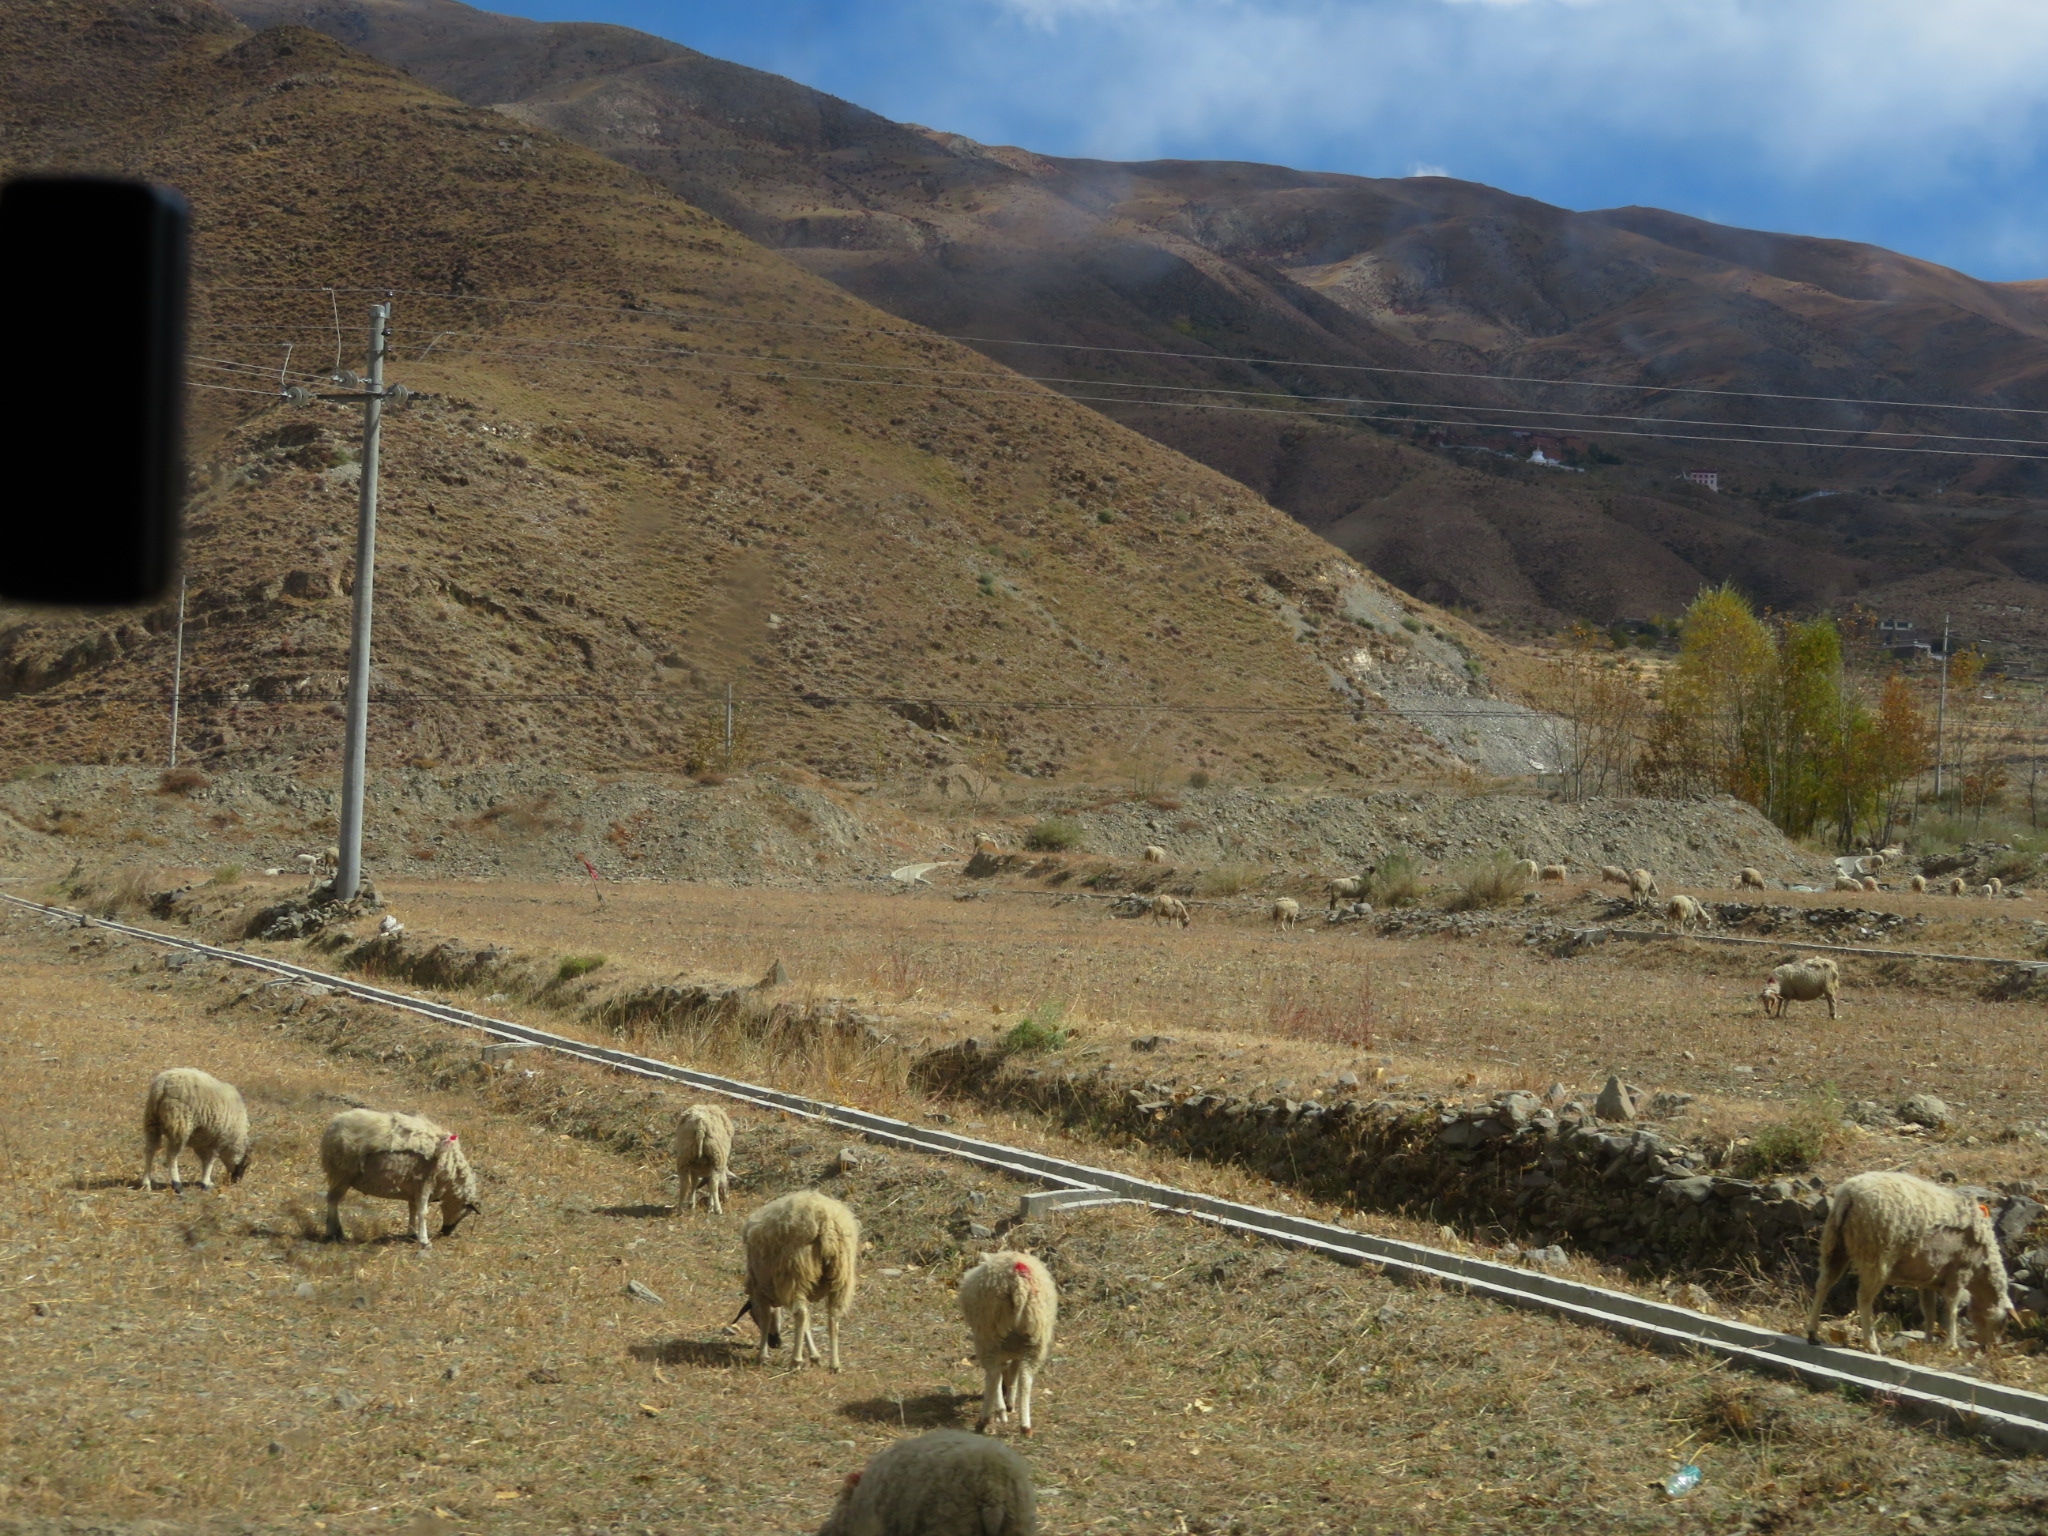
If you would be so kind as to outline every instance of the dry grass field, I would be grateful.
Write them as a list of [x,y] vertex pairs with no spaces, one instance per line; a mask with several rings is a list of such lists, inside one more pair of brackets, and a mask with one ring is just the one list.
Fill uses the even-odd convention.
[[[565,1062],[451,1073],[447,1032],[358,1010],[318,1031],[312,1021],[348,1010],[199,963],[173,973],[153,948],[0,917],[0,1051],[11,1092],[0,1115],[0,1391],[1,1531],[157,1519],[177,1530],[795,1532],[816,1528],[843,1473],[899,1435],[970,1416],[977,1380],[951,1307],[951,1282],[976,1246],[965,1225],[1007,1213],[1015,1191],[955,1165],[867,1148],[850,1174],[826,1175],[838,1139],[762,1118],[742,1124],[733,1210],[672,1220],[658,1154],[562,1134],[548,1106],[567,1098],[654,1132],[679,1100]],[[1177,1221],[1111,1208],[1009,1233],[1047,1256],[1067,1298],[1031,1458],[1050,1532],[1954,1530],[2037,1533],[2048,1518],[2048,1474],[1968,1442],[1901,1424],[1874,1408],[1644,1352],[1605,1336],[1253,1245]],[[737,1303],[737,1223],[760,1198],[821,1178],[860,1212],[873,1244],[840,1375],[755,1369],[723,1328]],[[484,1213],[424,1254],[398,1239],[400,1208],[350,1201],[346,1246],[317,1242],[316,1134],[329,1113],[353,1101],[418,1108],[460,1128],[482,1175]],[[140,1193],[137,1110],[148,1075],[169,1064],[202,1064],[243,1085],[258,1131],[249,1178],[219,1195]],[[1686,1459],[1706,1469],[1700,1491],[1674,1502],[1656,1484]],[[629,1298],[629,1279],[661,1295],[658,1306]]]
[[[1824,1090],[1890,1104],[1907,1094],[1931,1091],[1967,1112],[1969,1128],[1941,1146],[1942,1164],[1967,1178],[2048,1177],[2048,1142],[1999,1140],[2010,1127],[2048,1129],[2048,1061],[2039,1049],[2048,1012],[2042,1000],[1985,1001],[1985,970],[1847,961],[1842,1018],[1802,1005],[1784,1022],[1763,1018],[1755,992],[1776,951],[1691,944],[1610,944],[1565,961],[1523,943],[1515,925],[1480,937],[1377,938],[1356,927],[1275,934],[1257,902],[1199,907],[1196,927],[1183,931],[1105,916],[1106,903],[1000,890],[968,902],[945,890],[904,894],[625,885],[611,887],[600,910],[587,887],[401,883],[387,893],[412,929],[541,954],[597,953],[647,974],[755,980],[779,957],[799,987],[862,997],[888,1014],[891,1030],[943,1038],[1007,1027],[1026,1011],[1052,1005],[1087,1038],[1119,1047],[1128,1036],[1165,1031],[1180,1043],[1150,1063],[1158,1074],[1246,1092],[1287,1082],[1299,1089],[1370,1062],[1419,1089],[1598,1087],[1611,1070],[1645,1086],[1691,1092],[1733,1125]],[[1929,924],[1898,947],[2019,955],[2040,944],[2021,905],[1918,899]],[[1348,1041],[1369,1027],[1372,1049],[1286,1038],[1291,1033]],[[1544,913],[1583,912],[1586,898],[1551,896]],[[1827,897],[1773,892],[1782,905],[1827,905]],[[1904,909],[1914,897],[1869,897]]]

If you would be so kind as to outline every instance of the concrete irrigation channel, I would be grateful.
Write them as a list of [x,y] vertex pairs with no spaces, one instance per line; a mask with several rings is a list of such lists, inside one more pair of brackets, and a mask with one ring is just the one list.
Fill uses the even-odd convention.
[[1184,1190],[1115,1172],[724,1077],[578,1040],[306,967],[0,893],[0,902],[52,918],[229,963],[478,1032],[498,1046],[536,1048],[854,1132],[874,1142],[969,1162],[1043,1186],[1020,1197],[1020,1217],[1102,1203],[1134,1203],[1355,1265],[1372,1265],[1409,1280],[1455,1288],[1510,1306],[1543,1311],[1671,1351],[1700,1350],[1747,1369],[1796,1379],[1816,1388],[1857,1391],[1911,1414],[1951,1423],[2014,1449],[2048,1455],[2048,1396],[1848,1349],[1808,1345],[1804,1339],[1598,1286]]

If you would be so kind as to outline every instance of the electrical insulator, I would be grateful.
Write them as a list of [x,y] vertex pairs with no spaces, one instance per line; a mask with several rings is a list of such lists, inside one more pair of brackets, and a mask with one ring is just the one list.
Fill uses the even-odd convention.
[[395,406],[402,406],[412,398],[412,392],[405,386],[401,384],[396,384],[389,387],[386,393],[386,398],[389,403]]
[[294,385],[282,391],[282,399],[289,404],[297,406],[309,403],[313,397],[309,391],[303,387]]
[[339,387],[351,390],[361,388],[363,381],[353,370],[344,369],[332,375],[332,382]]

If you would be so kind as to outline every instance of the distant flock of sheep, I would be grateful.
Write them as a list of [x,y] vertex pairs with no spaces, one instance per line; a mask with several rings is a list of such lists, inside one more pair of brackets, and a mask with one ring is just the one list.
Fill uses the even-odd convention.
[[[958,1283],[958,1304],[985,1379],[976,1435],[942,1430],[890,1447],[848,1479],[820,1536],[883,1536],[903,1530],[938,1536],[1028,1536],[1036,1530],[1035,1495],[1027,1464],[1011,1448],[981,1437],[1013,1419],[1023,1435],[1033,1434],[1033,1382],[1050,1354],[1058,1319],[1059,1289],[1043,1262],[1028,1252],[1003,1250],[983,1254]],[[785,1317],[797,1369],[816,1361],[841,1370],[840,1324],[851,1308],[858,1282],[861,1231],[849,1206],[812,1188],[772,1199],[747,1217],[740,1232],[745,1261],[744,1302],[734,1320],[751,1316],[759,1332],[758,1362],[782,1346]],[[456,1134],[418,1115],[354,1108],[333,1116],[320,1139],[320,1156],[327,1184],[327,1240],[344,1239],[338,1208],[349,1191],[407,1203],[411,1237],[429,1249],[428,1210],[439,1205],[444,1238],[478,1208],[475,1176]],[[174,1068],[156,1074],[145,1099],[143,1190],[154,1189],[160,1156],[173,1191],[183,1193],[181,1162],[188,1151],[199,1161],[200,1187],[213,1191],[217,1169],[239,1184],[250,1162],[250,1125],[245,1101],[237,1088],[195,1068]],[[733,1125],[723,1107],[697,1103],[680,1112],[673,1137],[677,1217],[703,1203],[721,1215],[730,1180]],[[822,1353],[813,1334],[813,1307],[822,1310],[827,1345]]]

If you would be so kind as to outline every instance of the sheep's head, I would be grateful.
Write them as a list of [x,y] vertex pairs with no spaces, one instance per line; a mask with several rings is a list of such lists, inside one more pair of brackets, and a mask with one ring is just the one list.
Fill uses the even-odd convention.
[[450,1132],[440,1156],[439,1201],[443,1217],[442,1235],[447,1236],[453,1233],[463,1218],[470,1214],[481,1214],[474,1171],[470,1166],[455,1134]]
[[239,1184],[242,1180],[249,1164],[249,1153],[245,1148],[236,1159],[229,1164],[230,1182]]

